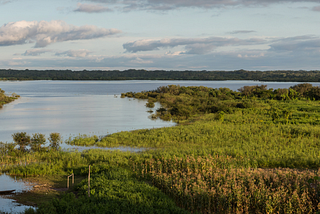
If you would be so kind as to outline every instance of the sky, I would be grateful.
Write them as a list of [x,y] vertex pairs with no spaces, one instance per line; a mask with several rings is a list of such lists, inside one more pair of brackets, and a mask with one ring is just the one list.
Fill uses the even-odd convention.
[[118,70],[135,69],[158,70],[265,70],[320,70],[320,0],[0,0],[0,69],[52,69],[91,70]]

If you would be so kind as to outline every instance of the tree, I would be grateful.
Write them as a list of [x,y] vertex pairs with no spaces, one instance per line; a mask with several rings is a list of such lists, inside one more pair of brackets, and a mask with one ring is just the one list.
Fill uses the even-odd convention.
[[244,86],[237,90],[240,92],[240,93],[247,97],[253,95],[259,97],[263,96],[267,91],[267,85],[260,85],[262,86],[257,85],[255,86]]
[[19,149],[22,151],[26,151],[26,145],[27,147],[30,143],[30,136],[25,132],[17,132],[19,133],[15,133],[12,135],[14,142],[15,142],[19,145]]
[[[192,110],[193,110],[192,106],[189,106],[182,103],[183,102],[181,98],[181,104],[180,101],[175,103],[173,107],[168,111],[167,112],[175,118],[178,122],[178,124],[180,120],[184,118],[187,119],[192,115]],[[175,100],[177,101],[179,99]]]
[[307,93],[307,95],[310,99],[315,100],[320,100],[320,88],[318,87],[312,87]]
[[290,89],[292,89],[299,93],[302,97],[306,96],[307,94],[312,88],[313,87],[312,84],[308,83],[301,83],[303,84],[298,84],[290,87]]
[[60,149],[59,148],[59,144],[61,143],[61,137],[59,133],[51,133],[49,138],[48,139],[50,142],[51,149],[52,148],[56,150]]
[[44,145],[46,141],[45,135],[43,134],[35,133],[37,134],[33,134],[33,136],[31,140],[31,145],[30,145],[32,150],[35,151],[40,151],[41,149],[41,145]]

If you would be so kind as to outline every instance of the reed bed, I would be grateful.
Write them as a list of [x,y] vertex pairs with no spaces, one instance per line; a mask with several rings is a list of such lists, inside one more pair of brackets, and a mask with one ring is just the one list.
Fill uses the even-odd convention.
[[320,201],[319,196],[320,190],[319,183],[313,178],[320,175],[320,170],[272,169],[233,168],[234,159],[230,157],[216,156],[197,157],[189,156],[184,158],[152,159],[139,164],[132,162],[132,168],[139,178],[148,180],[176,201],[179,206],[194,213],[198,212],[203,213],[316,213],[320,208]]

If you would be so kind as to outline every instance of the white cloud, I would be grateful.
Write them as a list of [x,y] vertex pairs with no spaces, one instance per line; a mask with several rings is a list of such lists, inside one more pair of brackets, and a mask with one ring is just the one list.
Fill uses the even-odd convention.
[[0,27],[0,46],[6,46],[23,44],[36,42],[34,47],[44,47],[48,45],[53,43],[66,41],[77,40],[84,40],[105,37],[120,33],[121,31],[117,29],[111,29],[99,28],[95,26],[89,25],[82,26],[78,27],[79,26],[70,25],[63,21],[54,20],[49,22],[45,21],[26,21],[10,22]]
[[93,53],[89,51],[84,49],[79,49],[81,50],[70,50],[62,52],[58,52],[54,55],[59,56],[77,57],[86,57],[91,53]]
[[109,8],[99,4],[95,5],[96,4],[83,4],[79,3],[78,2],[77,7],[74,11],[75,12],[79,12],[94,13],[109,12],[113,11],[113,10]]

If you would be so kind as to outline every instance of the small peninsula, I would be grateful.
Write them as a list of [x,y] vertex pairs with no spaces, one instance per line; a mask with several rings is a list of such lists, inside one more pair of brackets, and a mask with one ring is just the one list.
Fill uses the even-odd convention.
[[7,96],[5,93],[5,91],[0,88],[0,110],[3,106],[3,105],[11,102],[15,100],[20,97],[20,96],[14,93],[11,94],[11,96]]

